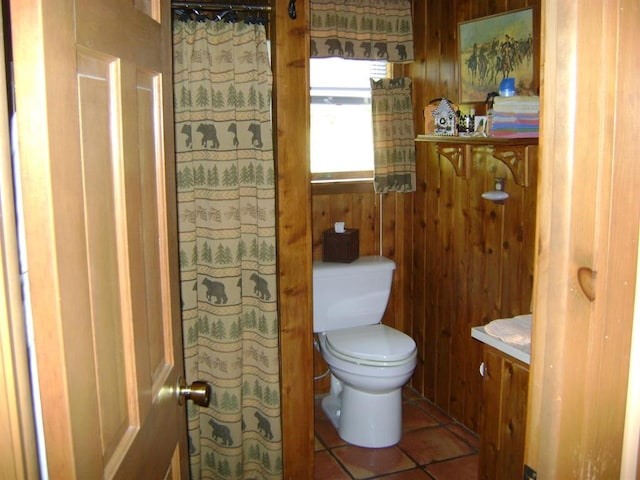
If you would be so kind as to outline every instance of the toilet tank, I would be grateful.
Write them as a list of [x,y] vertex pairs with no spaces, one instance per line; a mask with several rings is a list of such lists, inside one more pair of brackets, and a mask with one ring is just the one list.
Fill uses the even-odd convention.
[[314,332],[322,332],[358,326],[372,325],[380,322],[386,308],[390,292],[395,263],[391,260],[381,256],[364,256],[351,263],[333,263],[317,261],[313,262],[313,312]]

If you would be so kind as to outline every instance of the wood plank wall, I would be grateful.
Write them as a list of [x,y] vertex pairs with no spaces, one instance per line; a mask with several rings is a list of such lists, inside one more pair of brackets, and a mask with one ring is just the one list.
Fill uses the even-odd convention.
[[[431,146],[421,143],[417,145],[418,191],[411,194],[389,194],[382,197],[383,220],[380,226],[380,197],[360,187],[315,188],[312,192],[313,259],[321,259],[321,233],[336,221],[346,221],[348,227],[361,229],[360,254],[378,254],[382,229],[383,254],[396,261],[392,297],[383,321],[413,336],[420,348],[420,361],[411,383],[428,398],[472,429],[477,431],[480,382],[476,373],[481,357],[480,346],[469,338],[470,327],[497,317],[529,312],[533,271],[533,240],[535,233],[535,175],[527,188],[513,188],[513,177],[498,160],[476,158],[469,181],[455,175],[449,162],[429,153]],[[409,65],[395,67],[394,75],[412,77],[416,132],[424,130],[423,108],[432,98],[446,97],[458,101],[457,31],[459,22],[533,6],[535,39],[539,45],[540,0],[414,0],[414,30],[416,61]],[[507,187],[514,196],[503,206],[483,203],[479,194],[491,187],[496,172],[507,178]],[[316,376],[327,368],[317,354],[314,361]],[[328,390],[326,381],[316,382],[315,393]],[[539,48],[535,60],[539,65]]]

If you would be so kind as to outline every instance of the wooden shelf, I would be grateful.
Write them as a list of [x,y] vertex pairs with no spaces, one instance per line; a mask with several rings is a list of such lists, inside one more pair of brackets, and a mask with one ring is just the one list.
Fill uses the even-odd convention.
[[526,138],[514,138],[470,136],[448,136],[426,135],[418,135],[415,141],[420,142],[445,143],[450,144],[490,145],[538,145],[538,137]]

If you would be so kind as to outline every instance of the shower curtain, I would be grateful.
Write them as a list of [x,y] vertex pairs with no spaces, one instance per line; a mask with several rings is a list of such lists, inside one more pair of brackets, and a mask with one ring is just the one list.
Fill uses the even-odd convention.
[[188,402],[189,453],[192,479],[278,479],[282,477],[282,439],[281,435],[276,277],[275,208],[275,178],[272,145],[271,114],[272,79],[264,25],[205,20],[175,20],[174,25],[174,84],[181,286],[186,378],[188,384],[195,380],[207,380],[213,387],[211,404],[207,409]]

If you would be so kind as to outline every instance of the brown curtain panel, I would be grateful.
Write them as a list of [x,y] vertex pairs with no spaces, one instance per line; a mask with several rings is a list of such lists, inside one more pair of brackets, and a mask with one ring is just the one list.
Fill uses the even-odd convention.
[[415,141],[411,95],[411,79],[406,78],[371,80],[372,94],[372,114],[374,149],[374,188],[377,193],[398,192],[415,192],[416,180],[415,157]]
[[410,62],[414,60],[413,34],[411,4],[410,0],[312,0],[310,4],[311,14],[311,58],[337,57],[366,60],[386,60],[392,62]]

